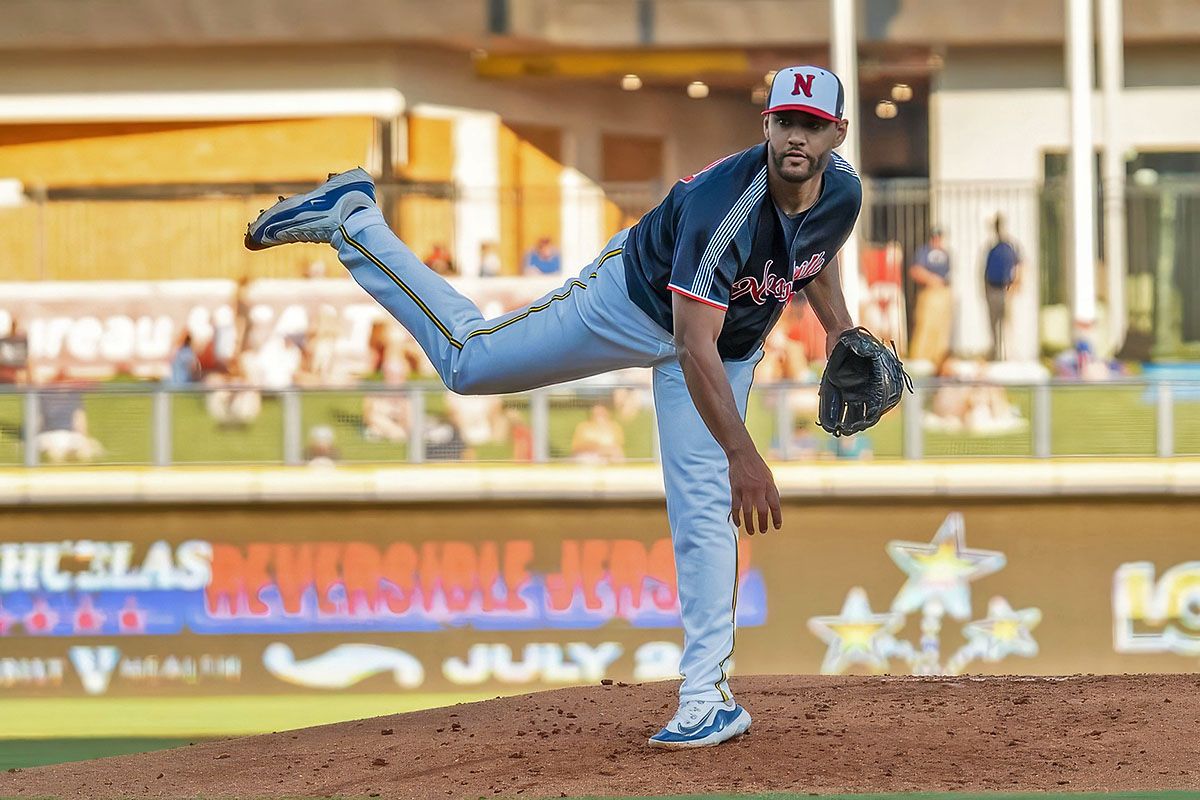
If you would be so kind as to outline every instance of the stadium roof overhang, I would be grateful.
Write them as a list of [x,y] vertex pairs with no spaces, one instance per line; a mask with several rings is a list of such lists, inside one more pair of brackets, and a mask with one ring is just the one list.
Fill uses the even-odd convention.
[[0,123],[59,123],[113,121],[153,122],[195,120],[253,120],[343,116],[395,117],[405,111],[405,96],[393,88],[368,89],[308,89],[161,91],[26,94],[0,94]]
[[[617,85],[624,74],[637,74],[644,86],[664,88],[681,87],[694,80],[703,81],[715,90],[750,91],[765,84],[765,79],[772,70],[799,63],[829,65],[830,54],[827,44],[786,48],[658,49],[571,49],[520,51],[507,50],[495,51],[476,50],[474,54],[475,73],[479,78],[510,81],[563,83],[578,82]],[[926,47],[869,44],[860,46],[858,71],[862,80],[871,80],[873,76],[899,77],[929,75],[941,66],[941,57]]]

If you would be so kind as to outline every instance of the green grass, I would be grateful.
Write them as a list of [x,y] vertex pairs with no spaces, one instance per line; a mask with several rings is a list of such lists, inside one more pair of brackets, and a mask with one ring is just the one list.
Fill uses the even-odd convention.
[[[1159,792],[1093,793],[920,793],[863,794],[853,795],[821,795],[822,800],[1121,800],[1189,800],[1200,797],[1200,792],[1182,791],[1165,791]],[[659,797],[655,800],[791,800],[795,798],[809,798],[810,794],[762,793],[735,795],[680,795]],[[615,798],[578,798],[575,800],[618,800]]]
[[[1056,456],[1154,456],[1156,446],[1155,407],[1144,401],[1140,386],[1055,386],[1051,393],[1051,453]],[[265,394],[260,415],[249,425],[237,427],[220,426],[206,412],[202,395],[182,393],[172,397],[172,459],[179,464],[220,463],[282,463],[283,415],[279,397]],[[106,448],[103,464],[145,464],[152,460],[151,420],[153,404],[148,396],[113,392],[89,395],[85,401],[91,432]],[[362,392],[313,392],[301,397],[301,429],[304,433],[321,424],[333,428],[342,462],[404,462],[409,457],[406,444],[367,440],[362,433]],[[1032,456],[1032,429],[1026,429],[1001,436],[970,436],[927,432],[924,438],[925,457]],[[550,400],[550,457],[555,460],[569,458],[572,433],[594,402],[608,398],[606,389],[556,390]],[[0,395],[0,466],[22,464],[21,430],[22,404],[20,396]],[[775,443],[775,403],[768,386],[752,394],[747,423],[756,442],[766,451]],[[1175,454],[1200,456],[1200,402],[1176,402]],[[653,454],[653,417],[648,404],[625,422],[627,456],[631,460],[650,459]],[[902,451],[901,413],[893,412],[867,434],[876,458],[900,458]],[[505,461],[514,455],[510,441],[476,447],[475,459]],[[1007,399],[1029,420],[1033,401],[1031,389],[1010,388]],[[527,422],[531,416],[527,397],[505,397],[505,406]],[[438,414],[446,409],[444,392],[427,394],[427,413]]]
[[15,768],[25,768],[67,762],[154,751],[184,746],[204,739],[190,738],[153,738],[124,737],[120,738],[79,738],[0,740],[0,772]]

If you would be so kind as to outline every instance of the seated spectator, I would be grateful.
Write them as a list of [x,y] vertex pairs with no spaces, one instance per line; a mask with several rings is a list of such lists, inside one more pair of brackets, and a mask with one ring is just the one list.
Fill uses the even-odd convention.
[[451,254],[445,245],[441,243],[436,243],[424,260],[424,263],[437,274],[445,276],[457,274]]
[[305,449],[304,458],[307,465],[311,467],[325,467],[335,465],[339,457],[334,430],[327,425],[319,425],[313,427],[309,432],[308,441]]
[[837,459],[858,460],[870,460],[874,457],[871,440],[863,433],[855,433],[846,436],[836,437],[830,436],[826,445],[826,453]]
[[171,386],[184,386],[192,384],[198,381],[201,373],[200,362],[194,349],[190,333],[186,333],[172,358],[166,383]]
[[806,461],[818,458],[821,448],[821,441],[815,433],[809,420],[801,419],[796,424],[791,440],[788,455],[791,460],[802,460]]
[[946,433],[962,433],[975,436],[994,436],[1023,431],[1029,423],[1020,416],[1019,410],[1009,400],[1002,385],[979,383],[984,379],[983,370],[984,362],[961,362],[948,358],[943,361],[938,374],[944,383],[934,393],[924,419],[924,426],[927,430]]
[[371,394],[364,395],[363,406],[364,439],[397,443],[407,442],[409,438],[409,399],[403,394]]
[[611,417],[608,407],[598,403],[592,406],[588,419],[579,422],[573,433],[571,449],[572,455],[577,461],[584,463],[609,463],[625,461],[624,448],[625,440],[623,428]]
[[516,409],[509,409],[504,413],[509,432],[509,438],[512,444],[514,461],[528,462],[533,460],[533,440],[532,427]]
[[504,414],[502,397],[494,395],[474,395],[466,396],[447,392],[445,396],[447,416],[461,434],[467,445],[473,447],[502,441],[507,430],[507,423]]
[[460,461],[474,459],[474,452],[467,445],[460,432],[448,416],[444,414],[427,416],[425,427],[425,460],[430,461]]
[[557,275],[561,270],[561,257],[549,237],[541,237],[533,249],[526,254],[523,265],[523,275]]
[[51,463],[62,463],[68,461],[84,462],[93,460],[103,455],[104,449],[97,440],[89,435],[87,418],[81,393],[72,390],[50,389],[38,393],[39,428],[35,441],[40,457]]
[[625,386],[618,386],[613,389],[612,398],[612,404],[618,420],[623,423],[628,423],[649,407],[650,390]]
[[208,413],[220,426],[241,427],[246,426],[255,421],[261,411],[261,395],[257,388],[247,385],[242,368],[243,359],[234,360],[229,371],[211,373],[206,377],[205,384],[214,389],[206,393],[205,402]]

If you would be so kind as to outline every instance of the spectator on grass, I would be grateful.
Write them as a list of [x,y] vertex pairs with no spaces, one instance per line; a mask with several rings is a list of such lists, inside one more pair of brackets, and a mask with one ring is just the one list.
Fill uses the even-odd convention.
[[444,414],[427,416],[425,423],[425,457],[427,461],[456,461],[473,460],[475,451],[468,447],[460,432],[449,417]]
[[304,456],[307,465],[311,467],[321,467],[334,466],[339,458],[339,454],[333,429],[327,425],[318,425],[310,429]]
[[1027,428],[1029,422],[1022,418],[1016,406],[1011,403],[1003,386],[985,382],[984,361],[970,362],[945,359],[937,373],[942,383],[934,394],[924,420],[924,427],[929,431],[976,436],[997,436],[1021,431]]
[[854,433],[846,436],[836,437],[829,437],[826,447],[827,454],[837,459],[856,460],[871,460],[873,456],[872,444],[870,438],[863,433]]
[[808,461],[818,458],[821,448],[820,440],[814,431],[810,422],[806,419],[797,420],[790,444],[789,456],[790,460],[799,460]]
[[507,433],[507,419],[505,418],[502,397],[495,395],[463,395],[447,392],[445,398],[447,416],[470,448],[502,441]]
[[38,433],[34,440],[40,457],[51,463],[57,464],[69,461],[82,462],[92,461],[101,456],[105,450],[97,440],[89,435],[88,422],[81,392],[68,388],[48,388],[38,393]]
[[232,362],[227,371],[210,373],[204,381],[209,388],[205,399],[206,409],[211,417],[222,427],[245,427],[255,421],[261,411],[261,395],[257,388],[247,384],[243,370],[246,353],[243,357]]
[[194,383],[199,380],[201,373],[200,363],[194,348],[191,333],[185,333],[179,346],[172,357],[167,382],[169,386],[186,386]]
[[612,417],[607,406],[598,403],[592,406],[588,418],[578,423],[573,433],[571,451],[575,460],[584,463],[609,463],[625,461],[625,437],[623,429]]
[[516,409],[508,409],[505,413],[506,420],[513,451],[513,461],[528,462],[534,460],[532,427]]

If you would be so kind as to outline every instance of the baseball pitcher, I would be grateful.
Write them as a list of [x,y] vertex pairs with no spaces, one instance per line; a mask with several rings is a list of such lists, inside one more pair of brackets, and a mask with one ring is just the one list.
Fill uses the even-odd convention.
[[329,242],[355,280],[413,334],[450,390],[464,395],[518,392],[628,367],[653,368],[653,388],[684,633],[678,713],[648,741],[651,746],[674,748],[714,745],[747,731],[752,717],[732,696],[726,671],[734,650],[738,570],[736,538],[742,525],[749,535],[781,526],[780,498],[770,471],[743,424],[748,396],[765,337],[795,293],[803,291],[827,333],[829,354],[841,349],[839,374],[843,382],[822,384],[821,423],[835,433],[860,429],[876,421],[894,395],[895,372],[887,369],[890,353],[852,323],[840,286],[836,255],[851,233],[861,206],[861,184],[853,167],[833,151],[846,137],[843,87],[836,74],[810,65],[778,71],[763,116],[764,141],[720,160],[676,184],[661,203],[632,227],[615,235],[591,263],[558,290],[500,318],[484,319],[477,307],[426,266],[385,224],[370,176],[360,168],[336,175],[314,190],[279,202],[250,224],[245,242],[252,251],[291,242]]

